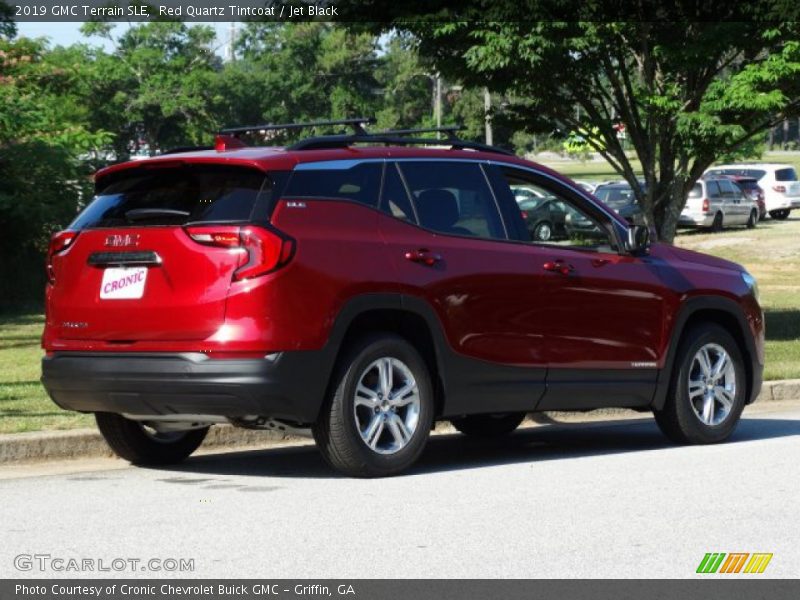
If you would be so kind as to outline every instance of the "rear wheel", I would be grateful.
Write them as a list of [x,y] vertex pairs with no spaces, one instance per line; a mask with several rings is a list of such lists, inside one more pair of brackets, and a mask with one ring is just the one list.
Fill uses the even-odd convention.
[[746,375],[740,350],[731,335],[723,328],[715,324],[708,323],[692,328],[681,342],[676,359],[675,369],[664,408],[654,413],[659,427],[670,439],[678,443],[705,444],[720,442],[729,437],[737,425],[745,402]]
[[516,430],[525,418],[526,413],[503,413],[496,414],[469,415],[461,418],[451,419],[451,422],[458,431],[469,436],[486,438],[497,437],[509,434]]
[[716,212],[714,219],[710,228],[711,232],[719,232],[723,230],[724,222],[723,214],[720,212]]
[[352,346],[341,361],[334,377],[332,390],[319,419],[312,429],[316,443],[326,461],[336,469],[348,475],[362,477],[386,476],[401,472],[415,462],[425,447],[433,422],[434,404],[431,380],[426,364],[414,347],[401,337],[389,333],[367,336]]
[[755,228],[759,219],[757,210],[753,209],[751,212],[746,225],[750,229]]
[[789,217],[790,211],[786,209],[779,210],[774,210],[769,212],[769,214],[773,219],[780,220],[784,220]]
[[541,222],[534,227],[533,238],[536,241],[549,241],[552,237],[553,232],[551,224],[548,222]]
[[208,427],[183,431],[160,432],[142,423],[128,419],[118,414],[108,413],[96,413],[95,417],[99,430],[113,451],[122,458],[136,465],[163,465],[181,462],[194,452],[202,443],[208,431]]

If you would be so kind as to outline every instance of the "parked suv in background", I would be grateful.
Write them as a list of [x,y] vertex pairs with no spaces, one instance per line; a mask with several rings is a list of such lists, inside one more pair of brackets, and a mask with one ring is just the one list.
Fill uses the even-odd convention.
[[766,210],[772,218],[783,220],[788,217],[792,209],[800,207],[800,185],[795,169],[791,165],[776,163],[747,163],[736,165],[723,165],[712,167],[704,173],[711,176],[730,175],[752,177],[757,179],[759,185],[764,191]]
[[728,177],[706,176],[695,184],[690,192],[685,206],[679,218],[679,225],[708,228],[716,232],[728,226],[745,226],[749,228],[754,228],[759,220],[759,211],[758,204]]
[[[99,429],[117,454],[138,465],[182,461],[198,447],[211,424],[311,433],[327,462],[353,476],[386,476],[407,469],[420,455],[436,420],[449,420],[464,434],[481,437],[510,434],[530,411],[581,410],[612,406],[651,410],[665,435],[680,443],[715,443],[731,435],[746,404],[756,399],[762,381],[764,324],[754,279],[738,264],[663,244],[649,244],[647,228],[632,225],[557,172],[492,148],[460,140],[449,130],[445,140],[415,138],[410,131],[368,134],[361,119],[345,121],[354,134],[313,137],[286,147],[245,147],[241,138],[280,127],[266,126],[229,130],[218,138],[216,149],[172,154],[109,167],[96,174],[96,198],[66,229],[53,237],[49,253],[43,382],[52,399],[64,409],[95,413]],[[515,190],[525,187],[551,196],[595,224],[591,236],[581,240],[533,241],[515,199]]]

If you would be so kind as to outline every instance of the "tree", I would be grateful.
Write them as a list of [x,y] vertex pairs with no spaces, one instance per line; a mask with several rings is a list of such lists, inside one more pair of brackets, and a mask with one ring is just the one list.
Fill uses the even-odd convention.
[[0,298],[0,310],[13,306],[30,305],[41,302],[44,276],[43,256],[50,233],[67,224],[77,213],[80,199],[88,194],[91,187],[89,171],[82,157],[106,143],[109,138],[107,132],[90,130],[82,100],[74,91],[83,79],[82,61],[75,59],[75,52],[61,50],[51,51],[43,40],[0,40],[0,181],[0,256],[14,258],[0,262],[0,281],[9,282]]
[[91,64],[95,77],[86,100],[92,108],[93,126],[109,128],[115,135],[113,147],[116,158],[126,158],[130,153],[144,150],[152,155],[174,146],[208,143],[219,124],[212,110],[217,101],[214,95],[216,78],[222,67],[220,58],[214,53],[215,34],[212,28],[204,26],[188,26],[181,22],[168,21],[140,24],[130,28],[115,39],[113,24],[96,22],[85,23],[82,29],[85,35],[103,37],[116,44],[112,55],[97,49],[92,51]]
[[[530,132],[551,131],[555,124],[565,130],[597,129],[599,142],[595,149],[633,186],[647,219],[664,241],[674,239],[678,218],[692,185],[720,154],[732,155],[777,122],[798,112],[800,101],[800,32],[799,23],[770,21],[772,6],[769,0],[748,4],[746,20],[733,21],[730,14],[705,14],[692,3],[678,3],[677,7],[659,7],[658,21],[611,22],[585,14],[593,5],[573,13],[586,21],[528,21],[548,3],[531,0],[516,6],[529,16],[511,21],[506,4],[476,2],[438,2],[435,9],[452,8],[449,13],[435,12],[420,2],[401,10],[418,10],[415,19],[391,10],[377,13],[375,19],[396,19],[393,25],[415,34],[419,40],[420,53],[436,63],[443,73],[473,86],[487,86],[516,100],[506,111],[515,115],[518,127]],[[614,125],[623,124],[636,156],[630,157],[624,150]],[[640,191],[633,160],[639,159],[647,191]],[[632,4],[632,17],[642,19],[649,2]]]
[[[354,34],[344,28],[320,22],[286,24],[248,23],[238,35],[236,47],[236,60],[226,64],[217,84],[218,105],[216,110],[226,124],[278,123],[341,118],[374,114],[380,100],[380,85],[376,78],[378,63],[376,38],[368,34]],[[290,141],[296,136],[290,133],[275,141]]]

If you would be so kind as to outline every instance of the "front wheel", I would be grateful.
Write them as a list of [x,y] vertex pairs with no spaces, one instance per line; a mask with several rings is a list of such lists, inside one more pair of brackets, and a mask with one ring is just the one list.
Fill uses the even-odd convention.
[[131,420],[115,413],[96,413],[95,417],[99,430],[110,447],[118,456],[136,465],[164,465],[182,462],[200,446],[208,431],[208,427],[182,431],[160,432],[140,422]]
[[705,444],[721,442],[729,437],[737,425],[744,407],[746,391],[746,377],[742,355],[734,339],[725,329],[716,324],[708,323],[696,327],[689,331],[680,345],[667,399],[663,409],[654,413],[656,422],[667,437],[678,443],[691,444]]
[[781,209],[779,210],[774,210],[769,212],[770,217],[777,220],[785,220],[789,217],[790,211],[786,209]]
[[431,378],[426,364],[415,348],[401,337],[387,333],[368,336],[353,345],[340,361],[333,383],[332,391],[317,422],[312,429],[316,443],[326,461],[337,470],[350,476],[365,477],[387,476],[401,472],[413,464],[424,450],[433,422],[434,402]]
[[501,414],[492,414],[470,415],[450,420],[453,425],[460,433],[473,437],[486,438],[498,437],[509,434],[516,430],[525,418],[525,413],[505,413]]

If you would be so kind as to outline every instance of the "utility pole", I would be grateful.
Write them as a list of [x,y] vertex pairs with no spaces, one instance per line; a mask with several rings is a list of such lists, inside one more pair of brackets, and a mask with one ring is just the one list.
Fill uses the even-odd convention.
[[485,86],[484,91],[485,126],[485,142],[488,146],[493,144],[493,135],[491,113],[491,96],[487,87]]
[[231,21],[230,26],[229,40],[228,53],[228,60],[231,62],[235,61],[235,51],[236,29],[236,23]]
[[[437,71],[434,78],[434,109],[436,124],[436,128],[441,128],[442,116],[441,80],[440,73]],[[437,139],[441,138],[441,134],[437,132]]]

